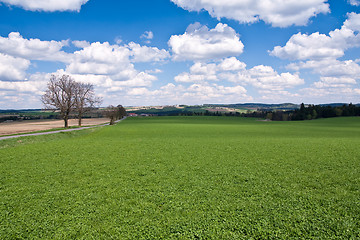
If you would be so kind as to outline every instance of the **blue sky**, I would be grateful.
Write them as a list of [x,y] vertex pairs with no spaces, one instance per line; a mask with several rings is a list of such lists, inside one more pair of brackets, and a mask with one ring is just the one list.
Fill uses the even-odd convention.
[[77,81],[93,83],[96,91],[104,100],[102,106],[122,104],[127,106],[220,103],[243,103],[247,102],[278,103],[286,102],[301,103],[359,102],[360,92],[360,33],[360,1],[356,0],[278,0],[270,1],[222,0],[135,0],[129,1],[101,0],[50,0],[46,1],[28,0],[0,0],[0,109],[21,108],[42,108],[41,97],[51,74],[69,74]]

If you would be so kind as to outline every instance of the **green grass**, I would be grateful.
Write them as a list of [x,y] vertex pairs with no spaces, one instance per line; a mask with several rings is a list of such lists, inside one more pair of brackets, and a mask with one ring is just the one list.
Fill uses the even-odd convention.
[[155,117],[151,118],[129,118],[117,125],[71,133],[22,138],[17,140],[0,141],[0,239],[215,239],[359,239],[360,233],[360,118],[339,118],[297,122],[260,122],[252,119],[217,117]]

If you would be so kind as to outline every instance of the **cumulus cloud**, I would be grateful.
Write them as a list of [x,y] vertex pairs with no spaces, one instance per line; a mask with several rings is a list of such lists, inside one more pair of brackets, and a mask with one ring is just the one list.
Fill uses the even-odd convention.
[[359,21],[360,19],[360,14],[351,13],[341,28],[330,32],[329,35],[321,34],[317,32],[310,35],[298,33],[291,37],[284,47],[277,46],[269,53],[272,55],[280,58],[294,60],[312,60],[335,59],[344,56],[344,53],[347,49],[360,46],[360,37],[359,33],[360,25]]
[[[336,86],[332,85],[330,87],[325,84],[318,83],[314,83],[311,87],[305,88],[300,90],[299,92],[305,100],[306,99],[314,99],[314,101],[325,103],[328,102],[345,102],[343,103],[349,102],[353,102],[355,98],[356,100],[358,97],[360,92],[358,88],[352,88],[348,87],[345,85],[340,86],[340,85]],[[326,99],[326,101],[323,100]]]
[[304,84],[304,80],[300,78],[298,74],[293,74],[288,72],[279,74],[273,68],[269,66],[260,65],[252,68],[245,73],[245,79],[238,78],[241,80],[239,81],[244,80],[248,82],[257,88],[271,90],[275,91],[279,91],[283,90],[287,88],[292,88],[296,86]]
[[249,84],[259,89],[266,89],[276,91],[280,91],[288,88],[292,88],[299,85],[304,84],[304,80],[300,78],[298,74],[293,74],[288,72],[279,74],[271,67],[262,65],[256,66],[250,69],[246,69],[246,64],[232,57],[233,58],[227,58],[215,63],[196,63],[190,68],[190,72],[185,72],[180,74],[174,78],[176,82],[185,83],[198,83],[212,81],[229,81],[238,84],[248,85]]
[[157,80],[157,76],[151,75],[151,72],[140,72],[136,70],[133,62],[139,62],[160,61],[170,56],[166,50],[160,50],[157,48],[145,47],[135,43],[121,46],[117,45],[112,45],[107,42],[102,43],[98,42],[94,42],[88,46],[78,51],[74,52],[71,63],[67,67],[65,71],[75,76],[84,76],[98,82],[96,84],[106,88],[110,87],[112,92],[115,89],[123,89],[123,87],[147,87],[151,86],[152,82]]
[[253,23],[262,20],[267,23],[277,27],[285,27],[293,25],[306,25],[311,17],[313,17],[320,13],[326,13],[330,12],[329,5],[326,0],[307,0],[303,1],[293,0],[275,0],[271,1],[255,0],[250,1],[248,0],[227,1],[209,0],[170,0],[177,5],[189,11],[199,11],[203,10],[208,11],[211,16],[218,19],[225,18],[237,20],[241,23]]
[[313,61],[313,60],[289,65],[289,68],[292,68],[296,70],[305,69],[312,69],[315,73],[319,74],[324,77],[341,78],[345,78],[343,77],[349,78],[360,79],[360,67],[355,61],[351,60],[341,61],[333,59],[318,61]]
[[[152,86],[153,82],[157,80],[157,77],[151,74],[162,72],[158,68],[141,71],[136,69],[134,63],[139,62],[151,62],[153,65],[170,57],[170,55],[168,51],[154,47],[142,46],[136,43],[132,43],[122,45],[96,42],[90,43],[86,41],[71,41],[71,45],[81,49],[74,52],[65,53],[62,49],[69,41],[43,41],[39,39],[25,39],[18,33],[12,33],[7,37],[0,37],[0,88],[6,92],[5,96],[8,97],[15,94],[23,97],[16,97],[17,102],[22,103],[26,102],[24,98],[42,94],[51,73],[43,73],[31,74],[27,72],[32,60],[49,61],[59,61],[64,63],[64,69],[57,70],[54,74],[60,75],[65,74],[70,74],[77,81],[94,84],[98,93],[105,96],[109,93],[112,94],[121,92],[122,95],[133,88],[147,88]],[[39,107],[39,101],[35,101]],[[29,106],[28,103],[22,106]]]
[[227,58],[220,62],[220,64],[218,66],[219,69],[223,71],[235,71],[244,70],[246,68],[246,64],[240,61],[234,57],[229,57],[231,58]]
[[30,65],[30,61],[25,59],[20,58],[16,58],[11,56],[0,53],[0,81],[11,81],[24,80],[26,75],[26,71]]
[[150,93],[150,91],[146,88],[133,88],[129,90],[128,94],[131,95],[149,95]]
[[351,60],[341,61],[333,59],[334,60],[314,61],[310,61],[298,63],[291,66],[292,67],[300,69],[311,69],[315,73],[320,75],[320,81],[314,82],[313,87],[318,89],[325,88],[340,88],[338,89],[347,88],[353,88],[357,83],[360,78],[360,67],[355,61]]
[[147,73],[143,72],[138,72],[132,76],[129,77],[128,80],[124,81],[120,81],[115,83],[116,86],[135,87],[143,86],[146,87],[150,87],[152,84],[152,82],[157,80],[157,77]]
[[159,49],[155,47],[142,46],[139,44],[132,42],[128,44],[128,47],[131,51],[131,56],[132,56],[131,60],[134,62],[155,62],[162,61],[170,57],[170,56],[169,52],[164,49]]
[[348,2],[352,5],[356,6],[360,6],[360,1],[358,0],[348,0]]
[[154,35],[152,31],[145,31],[140,37],[140,38],[144,38],[149,40],[153,39]]
[[87,41],[83,41],[85,40],[81,41],[75,40],[76,41],[72,41],[72,43],[75,47],[80,48],[84,48],[90,46],[90,43]]
[[350,29],[356,32],[359,32],[360,30],[360,14],[354,13],[348,13],[347,17],[348,17],[346,21],[344,23],[344,27],[348,29]]
[[156,74],[161,73],[164,71],[160,69],[154,69],[152,70],[146,70],[146,73],[152,74]]
[[0,89],[18,94],[22,93],[33,94],[37,95],[42,94],[42,90],[46,87],[46,83],[50,76],[50,74],[43,73],[43,74],[38,73],[36,74],[31,75],[29,79],[22,79],[18,81],[4,81],[0,80]]
[[351,88],[351,85],[356,84],[356,80],[360,79],[360,67],[356,61],[350,60],[345,60],[341,61],[337,59],[344,56],[346,50],[360,46],[360,36],[359,32],[360,28],[360,14],[353,13],[349,13],[347,19],[341,28],[330,32],[328,35],[316,33],[310,35],[298,33],[291,37],[284,47],[276,46],[270,54],[277,57],[294,61],[287,66],[288,68],[299,72],[302,69],[310,69],[314,73],[320,75],[320,81],[316,82],[313,87],[318,89],[323,88]]
[[26,39],[21,36],[19,32],[12,32],[6,37],[0,37],[0,52],[9,55],[26,59],[33,60],[59,61],[63,62],[67,62],[69,59],[69,55],[63,51],[60,50],[69,43],[66,41],[42,41],[39,39]]
[[183,73],[175,77],[175,81],[177,82],[190,83],[208,81],[214,81],[218,80],[217,73],[217,68],[216,64],[207,64],[198,62],[193,65],[190,69],[190,73]]
[[43,94],[43,91],[46,86],[47,82],[50,77],[50,73],[38,73],[29,75],[28,79],[23,79],[16,81],[4,81],[0,78],[0,103],[2,108],[34,108],[34,107],[39,108],[42,104],[40,100],[40,95]]
[[226,24],[219,23],[214,29],[210,29],[197,23],[189,26],[186,32],[182,35],[172,35],[168,43],[172,51],[174,60],[202,60],[217,59],[232,56],[239,56],[243,51],[244,46],[235,30],[230,27]]
[[121,46],[115,45],[111,45],[107,42],[103,43],[95,42],[81,50],[74,52],[71,62],[67,67],[66,71],[75,74],[90,74],[107,75],[111,75],[115,74],[119,71],[126,69],[130,64],[129,60],[130,52],[128,48]]
[[163,86],[156,90],[150,90],[147,88],[134,88],[130,90],[128,95],[125,98],[129,101],[136,104],[139,100],[144,101],[144,100],[151,105],[164,105],[164,103],[171,104],[201,104],[205,102],[222,103],[236,102],[245,101],[253,101],[252,97],[247,95],[247,90],[243,87],[238,85],[234,86],[225,86],[217,84],[201,83],[191,84],[190,86],[186,87],[182,85],[176,85],[172,83],[167,83],[169,84]]
[[134,66],[130,63],[135,62],[153,62],[162,61],[170,56],[166,50],[153,47],[142,46],[133,42],[123,46],[117,45],[111,45],[107,42],[102,43],[98,42],[95,42],[74,53],[71,62],[67,67],[67,71],[73,74],[90,74],[113,75],[124,75],[119,72],[134,71]]
[[324,34],[314,33],[310,35],[303,34],[299,33],[291,37],[284,47],[276,46],[272,52],[271,50],[271,55],[276,56],[280,58],[292,60],[310,60],[308,59],[316,60],[340,58],[340,57],[344,56],[346,50],[353,47],[360,46],[360,35],[355,35],[353,31],[345,27],[344,26],[341,30],[337,30],[330,32],[329,36]]
[[0,2],[2,2],[8,5],[11,5],[20,7],[26,10],[33,11],[45,11],[49,12],[60,11],[80,11],[82,5],[86,4],[89,0],[60,0],[62,1],[56,0],[0,0]]

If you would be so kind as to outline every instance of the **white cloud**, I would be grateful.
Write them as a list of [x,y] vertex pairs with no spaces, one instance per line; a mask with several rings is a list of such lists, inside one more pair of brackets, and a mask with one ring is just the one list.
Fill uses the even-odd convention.
[[165,50],[160,50],[156,48],[143,47],[135,43],[123,46],[115,45],[111,45],[107,42],[103,43],[95,42],[79,51],[75,52],[71,63],[67,66],[66,71],[76,77],[79,76],[84,76],[91,79],[99,85],[105,88],[112,87],[111,92],[115,88],[122,89],[125,87],[147,87],[151,86],[152,82],[157,80],[157,77],[145,72],[140,72],[136,70],[132,62],[139,61],[159,61],[169,56]]
[[312,69],[314,73],[320,74],[322,77],[341,78],[347,78],[360,79],[360,66],[356,62],[352,60],[342,61],[331,59],[320,61],[309,61],[297,63],[290,64],[288,68],[292,68],[296,70],[305,69]]
[[118,45],[111,45],[107,42],[102,43],[98,42],[95,42],[74,53],[71,62],[67,67],[67,71],[72,74],[84,74],[107,75],[117,75],[118,78],[122,78],[130,75],[133,76],[136,71],[132,63],[130,62],[153,62],[162,61],[170,56],[166,50],[153,47],[142,46],[132,42],[127,45],[122,46]]
[[139,44],[132,42],[128,44],[128,47],[131,51],[132,61],[135,62],[155,62],[162,61],[170,57],[170,56],[169,52],[163,49],[159,49],[155,47],[142,46]]
[[191,83],[198,82],[209,81],[213,80],[214,81],[218,80],[216,75],[211,75],[195,74],[183,73],[178,75],[174,78],[176,82]]
[[5,4],[17,6],[26,9],[24,10],[37,11],[46,11],[50,12],[59,11],[80,11],[82,5],[86,4],[89,0],[60,0],[62,1],[56,0],[0,0],[0,2],[7,3]]
[[288,72],[279,74],[271,67],[262,65],[256,66],[250,69],[246,69],[246,64],[241,62],[235,58],[227,58],[215,63],[196,63],[190,68],[190,72],[188,74],[187,72],[180,74],[174,78],[176,82],[189,83],[198,83],[210,81],[228,81],[239,84],[251,85],[259,89],[265,89],[277,91],[283,90],[287,88],[292,88],[299,85],[304,84],[304,80],[300,78],[298,74],[292,74]]
[[24,80],[26,75],[26,71],[30,65],[30,61],[25,59],[20,58],[16,58],[11,56],[0,53],[0,81],[9,81]]
[[161,73],[164,71],[160,69],[154,69],[152,70],[147,70],[146,73],[152,74],[156,74]]
[[341,91],[340,89],[348,88],[352,88],[357,82],[356,80],[360,79],[360,66],[355,62],[351,60],[344,61],[334,60],[326,60],[324,61],[308,61],[304,63],[295,64],[293,65],[297,67],[303,69],[312,69],[313,72],[320,75],[320,81],[315,82],[312,87],[321,88],[337,88]]
[[140,38],[144,38],[149,40],[153,39],[154,35],[152,31],[145,31],[140,37]]
[[261,99],[263,100],[273,102],[271,103],[277,102],[279,103],[288,101],[290,98],[292,101],[301,102],[302,102],[302,100],[298,100],[301,96],[300,94],[296,93],[292,93],[288,91],[280,90],[281,91],[264,90],[260,90],[259,92],[261,95]]
[[323,103],[336,102],[344,102],[344,103],[348,102],[352,102],[355,100],[353,99],[358,99],[359,93],[359,89],[346,87],[347,86],[336,86],[330,87],[325,84],[315,83],[311,86],[312,87],[302,89],[298,92],[302,95],[303,99],[312,99],[317,102]]
[[84,48],[90,46],[90,43],[87,41],[83,41],[85,40],[81,41],[75,40],[76,41],[72,41],[72,44],[78,48]]
[[111,45],[107,42],[103,43],[97,42],[93,42],[90,46],[86,47],[79,51],[74,52],[74,55],[71,62],[67,67],[66,71],[72,74],[83,74],[114,75],[121,71],[126,69],[130,66],[131,67],[129,59],[130,54],[130,50],[125,47],[116,45]]
[[150,91],[146,88],[133,88],[129,90],[128,94],[131,95],[149,95],[150,93]]
[[150,105],[179,104],[201,104],[205,102],[220,103],[226,103],[246,101],[253,101],[252,97],[248,96],[245,88],[239,85],[233,86],[224,86],[216,84],[201,83],[193,84],[187,87],[181,85],[177,85],[170,83],[164,86],[163,86],[156,90],[150,90],[147,88],[132,88],[125,97],[125,99],[135,105],[139,100],[144,101]]
[[60,50],[69,43],[66,41],[42,41],[38,39],[26,39],[21,36],[19,32],[11,32],[7,38],[0,36],[0,52],[5,54],[30,60],[60,61],[65,62],[69,61],[69,54],[66,53]]
[[[61,50],[69,41],[42,41],[39,39],[25,39],[18,33],[11,33],[8,38],[0,38],[0,84],[1,92],[5,97],[10,99],[14,105],[19,107],[32,106],[40,107],[41,105],[39,98],[45,89],[51,73],[41,73],[31,74],[26,72],[31,65],[31,60],[52,61],[61,61],[65,63],[65,69],[59,69],[54,74],[60,75],[65,74],[69,74],[77,81],[94,84],[96,91],[98,95],[106,96],[106,100],[103,104],[111,104],[109,96],[117,97],[126,95],[128,91],[134,88],[150,88],[157,77],[151,74],[163,72],[156,68],[143,71],[138,71],[133,64],[136,62],[152,62],[152,66],[155,62],[163,61],[171,55],[165,50],[154,47],[142,46],[132,42],[126,45],[112,45],[107,42],[102,43],[98,42],[90,43],[86,41],[72,41],[71,44],[81,49],[71,53],[66,53]],[[31,99],[26,103],[26,98]],[[38,96],[35,100],[33,96]]]
[[174,60],[202,60],[217,59],[232,56],[239,56],[243,51],[244,46],[235,30],[225,24],[219,23],[215,28],[209,30],[206,26],[202,26],[198,24],[190,25],[187,30],[183,35],[172,35],[168,43],[172,51]]
[[[316,33],[309,35],[299,33],[291,37],[284,47],[277,46],[269,53],[280,58],[294,60],[287,67],[292,70],[299,71],[303,69],[310,69],[315,74],[320,75],[320,80],[313,84],[311,89],[316,89],[320,92],[319,96],[311,96],[314,97],[327,96],[333,94],[339,95],[342,91],[346,92],[354,86],[360,78],[360,67],[356,60],[339,60],[337,59],[344,56],[346,50],[360,46],[360,14],[353,13],[349,13],[348,18],[340,29],[329,32],[328,35]],[[338,93],[328,89],[339,89]]]
[[262,20],[269,24],[279,27],[286,27],[292,25],[306,25],[311,17],[313,17],[320,13],[326,13],[330,12],[329,5],[326,0],[305,0],[301,1],[295,0],[271,0],[273,1],[255,0],[250,1],[248,0],[226,0],[222,1],[214,0],[170,0],[179,6],[189,11],[199,11],[204,10],[208,11],[211,16],[215,17],[219,20],[222,18],[234,19],[242,23],[253,23]]
[[344,56],[345,52],[347,49],[360,46],[360,37],[359,33],[360,27],[360,14],[351,13],[341,28],[330,32],[329,35],[321,34],[317,32],[310,35],[299,33],[292,36],[284,47],[277,46],[269,53],[272,55],[280,58],[294,60],[312,60],[335,59]]
[[138,86],[150,87],[152,84],[152,82],[157,80],[157,77],[144,72],[140,72],[135,75],[136,76],[132,76],[127,80],[123,81],[119,81],[115,82],[115,85],[119,86],[132,87],[140,87]]
[[275,91],[279,91],[283,90],[287,88],[292,88],[296,86],[304,84],[304,80],[300,78],[298,74],[292,74],[288,72],[279,74],[273,68],[269,66],[260,65],[252,68],[245,73],[248,79],[244,79],[257,88],[271,90]]
[[218,80],[217,75],[217,68],[216,64],[207,64],[198,62],[193,65],[190,69],[190,73],[183,73],[175,77],[175,81],[177,82],[190,83],[208,81],[214,81]]
[[345,27],[354,31],[360,32],[360,14],[354,13],[348,13],[348,18],[344,23],[344,27]]
[[42,94],[47,82],[50,77],[50,74],[43,74],[37,73],[39,74],[35,74],[31,75],[29,79],[27,80],[22,79],[22,81],[1,81],[0,79],[0,89],[4,90],[8,92],[16,93],[16,95],[21,94],[33,95],[34,96]]
[[252,101],[252,97],[248,96],[245,88],[241,86],[232,86],[228,87],[220,85],[214,84],[192,84],[187,90],[184,94],[184,98],[185,97],[192,101],[197,101],[201,100],[203,102],[225,103],[229,103],[245,101]]
[[230,57],[232,58],[227,58],[222,61],[219,65],[218,67],[223,71],[235,71],[244,70],[246,68],[246,64],[242,62],[241,62],[237,59],[234,57]]
[[360,6],[360,1],[358,0],[348,0],[348,2],[352,5],[356,6]]

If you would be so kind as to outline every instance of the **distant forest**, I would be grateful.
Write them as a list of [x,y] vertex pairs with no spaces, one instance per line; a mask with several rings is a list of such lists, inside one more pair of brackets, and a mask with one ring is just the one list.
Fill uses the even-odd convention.
[[295,121],[316,119],[323,118],[328,118],[346,116],[360,116],[360,107],[353,104],[345,104],[341,106],[323,105],[310,105],[306,106],[302,103],[299,109],[287,110],[273,110],[259,109],[255,111],[247,111],[246,113],[232,112],[211,112],[206,110],[205,112],[183,112],[178,115],[185,115],[189,116],[194,115],[217,116],[227,116],[250,117],[266,119],[274,121]]
[[[58,112],[50,111],[44,111],[41,109],[26,109],[24,110],[0,110],[0,124],[1,122],[14,121],[31,120],[46,119],[61,119],[61,117]],[[91,112],[86,114],[83,118],[100,118],[105,116],[103,116],[103,112],[97,109],[96,109]],[[75,118],[75,115],[70,117]]]

